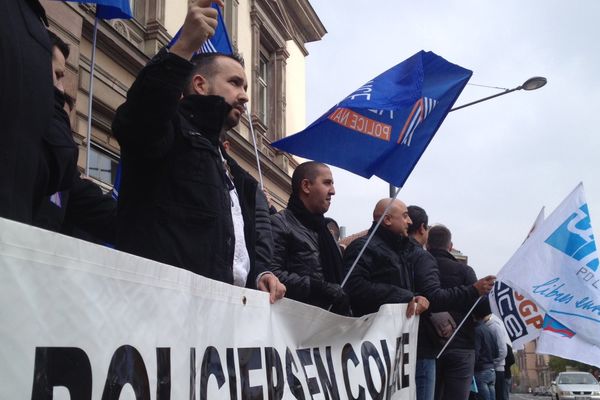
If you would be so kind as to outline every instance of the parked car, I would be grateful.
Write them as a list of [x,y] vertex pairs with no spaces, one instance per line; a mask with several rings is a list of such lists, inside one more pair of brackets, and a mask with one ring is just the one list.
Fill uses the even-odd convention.
[[557,400],[569,399],[574,400],[600,400],[600,385],[593,375],[587,372],[562,372],[557,375],[556,381],[552,382],[551,391],[553,398]]

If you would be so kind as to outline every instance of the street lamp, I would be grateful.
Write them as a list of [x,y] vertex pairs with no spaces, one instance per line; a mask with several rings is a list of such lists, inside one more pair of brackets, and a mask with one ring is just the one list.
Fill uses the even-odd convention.
[[463,108],[495,98],[512,92],[520,90],[524,90],[529,91],[538,89],[542,87],[547,83],[547,79],[544,77],[532,77],[527,80],[521,85],[515,88],[511,89],[507,89],[500,93],[477,100],[454,108],[450,110],[450,112],[458,110]]
[[[500,96],[505,95],[512,92],[520,90],[532,91],[540,88],[547,84],[547,79],[544,77],[532,77],[527,80],[521,85],[512,89],[507,89],[500,93],[477,100],[454,108],[450,110],[450,112],[465,108]],[[396,190],[395,185],[389,184],[389,191],[390,199],[394,197]]]

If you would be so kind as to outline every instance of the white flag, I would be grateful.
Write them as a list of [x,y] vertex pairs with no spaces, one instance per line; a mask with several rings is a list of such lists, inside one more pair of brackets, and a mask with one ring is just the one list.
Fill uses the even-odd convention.
[[[492,312],[502,320],[511,341],[514,350],[522,350],[525,344],[538,338],[542,329],[545,312],[534,302],[513,290],[513,288],[498,279],[489,295]],[[537,228],[541,225],[544,220],[544,207],[542,207],[525,240],[526,241]]]
[[542,354],[549,354],[595,366],[600,367],[600,347],[590,343],[581,338],[574,332],[559,323],[551,317],[547,316],[544,322],[544,327],[538,340],[536,352]]
[[520,247],[498,274],[498,278],[532,300],[562,324],[577,332],[585,340],[596,345],[600,345],[600,337],[597,332],[600,328],[600,276],[598,256],[587,205],[583,190],[583,185],[579,184],[575,189],[557,208],[531,235],[527,241]]

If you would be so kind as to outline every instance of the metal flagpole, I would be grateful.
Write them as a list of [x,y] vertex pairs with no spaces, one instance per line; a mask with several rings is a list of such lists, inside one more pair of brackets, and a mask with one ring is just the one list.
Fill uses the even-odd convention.
[[436,359],[440,359],[439,358],[454,338],[466,320],[468,318],[482,298],[484,296],[480,296],[471,308],[455,330],[449,339],[445,344],[441,350],[436,357]]
[[356,265],[373,237],[385,216],[391,207],[394,201],[397,197],[402,187],[398,187],[394,195],[391,199],[389,203],[384,210],[384,211],[366,241],[353,263],[341,284],[341,287],[345,287],[344,286]]
[[98,25],[99,18],[95,16],[94,26],[93,31],[92,50],[90,71],[90,75],[88,92],[89,96],[88,113],[88,123],[87,127],[86,148],[86,161],[85,174],[89,177],[90,167],[90,154],[91,148],[92,126],[92,114],[93,92],[93,81],[95,69],[95,64],[96,48]]
[[262,191],[264,188],[262,173],[259,154],[257,146],[257,142],[255,132],[253,128],[253,126],[250,112],[246,104],[244,106],[249,122],[250,129],[253,142],[254,149],[256,160],[260,186]]

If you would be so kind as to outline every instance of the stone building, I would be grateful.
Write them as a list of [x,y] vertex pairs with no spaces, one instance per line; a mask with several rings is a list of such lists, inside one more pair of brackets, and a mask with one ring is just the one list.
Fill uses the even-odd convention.
[[[250,127],[251,122],[256,134],[265,186],[279,207],[285,204],[290,191],[290,175],[297,163],[294,158],[271,147],[270,142],[305,128],[305,71],[306,43],[320,40],[326,34],[326,30],[308,0],[226,0],[224,16],[235,50],[245,57],[249,88],[251,118],[244,117],[242,123],[229,133],[232,154],[243,167],[258,177]],[[187,9],[187,0],[131,0],[133,20],[100,20],[98,24],[89,166],[90,176],[108,190],[114,182],[119,155],[119,146],[110,129],[116,108],[124,102],[127,91],[139,71],[156,52],[166,44],[182,25]],[[87,129],[90,70],[95,9],[93,5],[46,0],[42,0],[50,22],[50,28],[71,46],[71,53],[67,61],[66,92],[76,99],[76,107],[70,116],[74,137],[80,147],[79,166],[85,170],[87,155]]]
[[552,381],[551,372],[549,368],[549,355],[536,354],[537,340],[526,343],[523,349],[515,352],[516,369],[517,374],[513,374],[513,386],[522,391],[526,391],[530,388],[534,389],[541,386],[548,387]]

